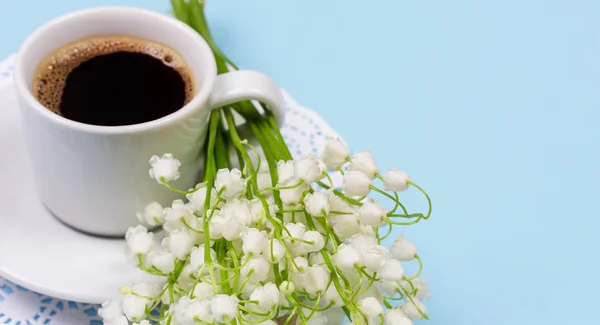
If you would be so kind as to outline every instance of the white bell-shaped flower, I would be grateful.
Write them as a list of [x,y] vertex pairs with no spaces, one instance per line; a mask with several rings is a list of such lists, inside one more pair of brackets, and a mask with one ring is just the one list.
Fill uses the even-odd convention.
[[179,160],[175,159],[172,154],[165,154],[160,158],[157,156],[152,156],[149,162],[151,166],[149,173],[150,177],[157,180],[158,184],[162,184],[162,181],[169,182],[178,179],[180,175],[178,170],[181,165]]
[[138,212],[136,215],[138,220],[142,223],[146,224],[152,227],[159,225],[164,223],[164,208],[158,202],[152,202],[147,205],[142,213]]
[[410,261],[414,259],[417,254],[417,248],[414,244],[410,242],[405,238],[404,234],[400,234],[395,240],[393,244],[390,249],[391,255],[398,260],[403,261]]
[[258,286],[253,292],[250,296],[250,300],[258,301],[257,307],[263,311],[270,311],[275,307],[279,305],[281,298],[281,294],[277,287],[274,283],[267,283],[263,286]]
[[383,177],[384,180],[383,185],[384,190],[389,191],[395,191],[397,192],[406,190],[409,186],[408,182],[411,180],[408,174],[395,168],[392,168],[385,173]]
[[303,224],[298,222],[296,223],[288,223],[284,225],[286,229],[282,232],[285,237],[289,237],[284,240],[287,245],[292,248],[295,248],[301,245],[301,242],[292,240],[295,239],[303,239],[304,234],[306,230],[306,226]]
[[190,253],[192,248],[194,245],[194,239],[188,230],[184,229],[176,229],[169,233],[169,235],[162,240],[162,246],[169,250],[173,255],[182,260],[187,258]]
[[278,239],[275,238],[268,240],[268,241],[263,251],[263,255],[268,262],[273,264],[278,263],[281,261],[285,254],[285,249]]
[[273,187],[273,185],[270,170],[267,161],[262,161],[259,169],[257,173],[257,180],[258,190],[266,197],[271,197],[273,192],[265,189]]
[[105,325],[129,325],[129,322],[125,315],[123,315],[109,321],[106,321],[106,320],[102,323]]
[[164,229],[169,232],[176,229],[183,229],[184,227],[183,221],[185,221],[188,225],[193,226],[194,222],[196,218],[191,208],[181,200],[178,199],[173,201],[171,207],[166,207],[164,211],[164,216],[165,220]]
[[343,244],[338,247],[338,249],[334,257],[334,262],[340,269],[345,270],[350,270],[355,268],[355,265],[359,265],[361,258],[359,251],[355,247],[348,245]]
[[294,263],[292,266],[292,271],[295,272],[302,273],[306,271],[308,269],[309,263],[307,259],[304,257],[300,256],[293,259]]
[[246,184],[246,180],[242,178],[242,174],[240,170],[236,168],[230,170],[225,168],[218,170],[216,176],[214,184],[217,192],[221,192],[221,197],[227,200],[231,199],[238,198],[243,194]]
[[293,178],[282,183],[280,180],[277,187],[284,188],[279,191],[281,201],[287,205],[294,205],[299,204],[301,200],[304,193],[309,188],[306,183],[298,184],[298,179]]
[[304,288],[308,293],[312,295],[316,295],[319,293],[325,293],[330,280],[330,275],[328,269],[322,266],[318,265],[316,266],[309,266],[306,271],[302,275],[302,281]]
[[[193,247],[190,254],[190,264],[192,269],[195,273],[199,272],[201,268],[205,265],[206,261],[205,260],[205,245],[201,245],[197,247]],[[211,247],[209,250],[209,254],[212,261],[216,261],[217,257],[216,253]]]
[[243,244],[242,249],[245,254],[253,254],[254,256],[258,256],[266,249],[268,241],[268,237],[266,231],[260,231],[256,228],[249,228],[246,233],[242,236]]
[[[264,225],[267,221],[267,211],[271,217],[275,217],[275,214],[278,208],[273,202],[267,201],[268,207],[266,211],[263,204],[259,199],[254,199],[249,202],[250,211],[252,219],[252,224],[255,225],[260,226]],[[258,224],[259,220],[262,220],[260,225]]]
[[322,265],[326,264],[323,255],[319,252],[314,252],[310,254],[309,255],[308,260],[310,265]]
[[379,274],[380,278],[384,281],[400,281],[405,274],[404,268],[398,260],[392,258],[388,258],[380,270]]
[[344,303],[336,288],[334,284],[332,284],[334,283],[330,284],[324,295],[325,300],[328,304],[332,303],[333,305],[334,306],[339,307],[344,306]]
[[326,195],[330,207],[330,211],[336,211],[334,212],[353,214],[357,212],[357,208],[356,208],[348,203],[338,196],[331,190],[326,191]]
[[218,294],[211,299],[210,309],[216,320],[222,323],[227,323],[232,321],[236,318],[238,311],[239,300],[236,296],[232,295],[231,296],[222,294]]
[[342,185],[342,191],[347,195],[351,197],[362,196],[367,195],[370,191],[370,187],[372,184],[372,180],[365,174],[361,171],[357,170],[351,170],[344,174]]
[[383,314],[383,306],[378,302],[376,298],[372,297],[367,297],[359,301],[358,306],[365,315],[370,318],[374,318],[379,316],[379,315]]
[[427,281],[423,279],[419,278],[417,278],[412,280],[412,283],[414,287],[417,292],[417,297],[421,300],[426,300],[430,298],[431,297],[431,293],[429,289],[429,285]]
[[384,325],[413,325],[412,321],[404,314],[400,308],[391,308],[393,309],[388,309],[384,314]]
[[316,192],[305,195],[304,202],[305,208],[309,214],[316,217],[325,216],[329,214],[330,207],[329,206],[329,202],[325,194],[321,192]]
[[357,214],[346,214],[344,215],[339,215],[331,216],[331,224],[334,232],[342,241],[360,232],[360,227]]
[[347,169],[352,170],[361,171],[371,179],[374,179],[376,174],[379,173],[379,170],[375,160],[372,154],[369,150],[364,150],[366,151],[359,152],[354,155],[351,160],[351,163]]
[[215,319],[214,315],[212,313],[211,308],[211,302],[207,300],[195,300],[190,304],[188,305],[184,313],[184,319],[189,322],[182,324],[194,324],[198,323],[196,319],[199,319],[205,323],[213,323]]
[[140,296],[153,298],[157,296],[160,292],[160,287],[158,284],[154,283],[147,283],[141,282],[143,283],[136,283],[131,286],[131,291],[137,295]]
[[365,255],[366,251],[373,247],[378,245],[378,241],[376,236],[372,235],[357,234],[351,237],[348,241],[354,248],[358,250],[361,256],[361,263],[362,261],[362,257]]
[[246,262],[245,258],[242,259],[242,264],[247,264],[241,268],[241,274],[244,278],[249,277],[249,281],[253,283],[264,281],[268,278],[270,269],[270,264],[261,255],[256,257],[252,257],[248,263],[244,263]]
[[[195,211],[201,215],[203,215],[206,200],[207,190],[206,184],[199,184],[196,190],[192,193],[187,194],[186,196],[189,201],[189,206]],[[216,190],[211,188],[209,200],[210,204],[209,208],[211,208],[215,205],[216,199]]]
[[150,265],[155,267],[163,273],[168,274],[174,271],[175,267],[175,262],[176,258],[171,252],[164,250],[152,250],[148,255],[148,262]]
[[386,259],[386,250],[384,246],[377,245],[370,248],[365,251],[363,257],[364,263],[367,269],[372,272],[379,272],[385,263]]
[[154,246],[154,234],[148,231],[144,226],[139,225],[134,227],[130,227],[127,231],[125,236],[128,246],[130,252],[134,255],[140,254],[144,255],[150,252]]
[[371,226],[377,227],[383,224],[383,219],[387,214],[386,209],[382,206],[374,199],[368,198],[363,204],[359,211],[358,216],[359,220],[362,225]]
[[293,160],[287,161],[280,160],[277,164],[277,168],[278,176],[279,183],[284,183],[294,179],[295,175],[294,161]]
[[244,232],[246,231],[247,227],[245,223],[241,218],[237,218],[234,214],[229,214],[225,215],[220,212],[214,212],[213,216],[209,222],[210,228],[209,226],[210,234],[211,238],[219,239],[224,238],[230,241],[241,237]]
[[295,178],[307,184],[315,182],[323,178],[324,177],[323,172],[319,159],[313,156],[306,156],[295,160],[294,164]]
[[[307,319],[306,324],[307,325],[328,325],[328,318],[321,312],[315,312],[311,318]],[[307,310],[303,312],[307,318],[312,312],[312,311]]]
[[290,295],[294,293],[296,289],[294,284],[292,282],[288,281],[284,281],[280,284],[279,288],[280,292],[285,295]]
[[150,300],[134,295],[129,294],[125,296],[122,301],[122,308],[124,313],[130,321],[136,322],[142,320],[145,315],[146,307]]
[[213,286],[207,283],[203,282],[198,282],[193,289],[193,295],[195,299],[201,300],[208,299],[214,296],[215,295]]
[[322,153],[321,158],[327,167],[331,169],[335,169],[341,167],[346,161],[350,156],[350,152],[346,145],[338,138],[329,138],[326,143]]
[[409,299],[405,299],[405,304],[401,308],[402,312],[409,318],[414,319],[422,319],[426,318],[427,314],[427,310],[424,304],[415,297],[412,297],[412,301]]
[[[317,252],[321,250],[324,246],[325,245],[325,241],[323,235],[317,231],[306,231],[303,236],[303,241],[307,241],[303,243],[303,247],[305,251],[310,252]],[[310,242],[310,244],[308,243],[307,242]]]
[[104,302],[98,310],[98,315],[106,322],[114,320],[122,316],[123,314],[120,300],[110,300],[105,302]]
[[250,209],[251,205],[250,201],[243,199],[232,199],[222,206],[220,211],[221,215],[226,218],[237,219],[243,223],[247,226],[252,225],[253,219],[252,214]]

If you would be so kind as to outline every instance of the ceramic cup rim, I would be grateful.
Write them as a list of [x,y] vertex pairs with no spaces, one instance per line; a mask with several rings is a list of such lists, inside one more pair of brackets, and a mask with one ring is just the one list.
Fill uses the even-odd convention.
[[[103,6],[74,11],[57,17],[43,24],[27,37],[17,53],[14,74],[14,82],[17,93],[31,107],[39,114],[52,123],[65,128],[92,134],[123,134],[140,133],[149,131],[179,122],[188,117],[207,102],[216,78],[216,64],[213,53],[208,44],[201,35],[184,23],[167,15],[141,8],[124,6]],[[104,15],[112,13],[144,16],[144,19],[159,20],[166,24],[170,25],[174,32],[180,33],[191,40],[187,46],[195,47],[197,51],[204,52],[205,57],[203,70],[205,74],[200,85],[196,84],[198,88],[192,100],[180,109],[170,114],[154,120],[138,124],[118,126],[103,126],[87,124],[71,120],[52,112],[43,106],[34,96],[31,90],[31,81],[25,74],[24,65],[34,64],[38,66],[39,62],[24,62],[23,58],[35,45],[39,40],[62,24],[68,23],[85,16]]]

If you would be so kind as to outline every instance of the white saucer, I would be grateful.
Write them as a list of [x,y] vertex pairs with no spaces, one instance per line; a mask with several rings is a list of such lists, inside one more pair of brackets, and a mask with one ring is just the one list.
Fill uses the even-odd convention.
[[[87,303],[101,303],[118,295],[120,286],[147,279],[146,274],[133,268],[127,261],[124,251],[126,244],[123,240],[92,237],[72,230],[55,219],[37,198],[22,137],[19,113],[12,84],[0,86],[0,169],[0,275],[25,288],[56,298]],[[281,130],[294,155],[320,152],[327,136],[338,136],[322,119],[318,114],[297,104],[289,95],[285,94],[288,110],[286,114],[286,126]]]

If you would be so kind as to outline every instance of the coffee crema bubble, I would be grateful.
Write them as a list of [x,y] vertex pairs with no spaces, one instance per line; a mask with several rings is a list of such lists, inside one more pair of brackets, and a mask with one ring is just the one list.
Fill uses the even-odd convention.
[[195,94],[195,82],[189,67],[183,58],[174,50],[164,45],[139,38],[124,36],[100,36],[81,40],[62,47],[51,54],[38,65],[33,83],[33,95],[47,109],[68,119],[87,124],[109,126],[131,125],[151,121],[173,113],[189,103]]

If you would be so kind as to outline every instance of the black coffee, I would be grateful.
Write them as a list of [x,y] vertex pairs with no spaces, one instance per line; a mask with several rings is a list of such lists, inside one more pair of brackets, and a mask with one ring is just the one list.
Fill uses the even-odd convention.
[[162,45],[137,38],[116,36],[108,37],[89,38],[62,48],[54,53],[41,63],[37,70],[34,82],[34,95],[46,108],[69,119],[87,124],[107,126],[131,125],[151,121],[168,115],[180,109],[192,99],[194,91],[194,86],[190,71],[183,59],[176,52]]

